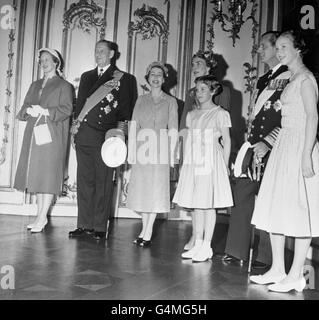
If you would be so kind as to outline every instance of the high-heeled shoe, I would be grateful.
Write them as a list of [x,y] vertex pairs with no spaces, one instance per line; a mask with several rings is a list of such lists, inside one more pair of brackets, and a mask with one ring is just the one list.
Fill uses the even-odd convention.
[[274,276],[262,275],[254,275],[249,277],[250,281],[254,283],[264,285],[273,283],[277,283],[283,280],[287,275],[285,274],[281,274],[279,275]]
[[43,231],[48,221],[47,218],[43,223],[39,223],[36,225],[31,229],[31,233],[39,233]]
[[193,262],[204,262],[212,258],[213,254],[212,248],[204,246],[202,246],[198,252],[193,256],[192,261]]
[[143,247],[147,247],[151,245],[151,240],[145,240],[143,238],[139,245]]
[[29,230],[35,227],[36,225],[36,223],[34,222],[28,225],[27,226],[27,230]]
[[296,281],[288,283],[283,284],[281,283],[276,283],[268,286],[268,290],[276,292],[280,292],[284,293],[288,292],[292,290],[296,290],[298,292],[302,292],[303,290],[306,286],[306,281],[304,277],[302,277]]

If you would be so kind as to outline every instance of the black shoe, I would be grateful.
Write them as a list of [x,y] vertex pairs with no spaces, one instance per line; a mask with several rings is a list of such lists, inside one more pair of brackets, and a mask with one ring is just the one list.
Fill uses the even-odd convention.
[[244,262],[244,260],[243,259],[239,259],[228,254],[226,254],[222,257],[222,261],[228,263],[237,263],[241,266],[243,266]]
[[143,242],[143,238],[142,237],[138,237],[132,242],[135,244],[139,245]]
[[236,258],[230,255],[226,254],[222,256],[222,261],[227,262],[235,261],[236,259]]
[[106,237],[106,232],[101,232],[95,231],[94,234],[93,238],[97,240],[105,239]]
[[91,234],[95,231],[92,229],[86,229],[82,228],[78,228],[74,230],[69,232],[69,237],[76,237],[81,236],[87,234]]
[[268,265],[264,263],[258,261],[254,261],[253,263],[252,261],[252,268],[255,269],[264,269],[268,267]]
[[69,232],[69,237],[75,237],[79,236],[84,235],[85,232],[83,228],[78,228],[74,230]]
[[151,245],[151,240],[142,240],[142,241],[139,245],[143,247],[147,247]]

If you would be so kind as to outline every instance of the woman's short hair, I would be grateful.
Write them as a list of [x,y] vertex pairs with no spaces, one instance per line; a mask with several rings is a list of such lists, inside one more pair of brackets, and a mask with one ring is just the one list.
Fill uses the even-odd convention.
[[168,76],[168,70],[167,68],[162,62],[158,61],[153,61],[147,68],[145,78],[148,83],[150,73],[152,69],[156,67],[157,68],[161,69],[163,72],[164,83]]
[[300,52],[300,56],[303,57],[308,51],[304,38],[302,36],[300,31],[294,30],[289,30],[281,33],[279,37],[286,37],[290,39],[291,39],[292,42],[295,49],[298,49]]
[[192,60],[192,62],[194,58],[199,58],[205,61],[207,67],[209,67],[209,73],[211,73],[213,69],[217,66],[217,62],[215,58],[214,59],[214,55],[213,51],[207,51],[199,50],[193,55]]
[[213,93],[212,99],[214,99],[215,96],[217,96],[222,93],[223,89],[222,85],[221,84],[214,75],[205,75],[196,78],[195,81],[196,85],[199,82],[206,84]]

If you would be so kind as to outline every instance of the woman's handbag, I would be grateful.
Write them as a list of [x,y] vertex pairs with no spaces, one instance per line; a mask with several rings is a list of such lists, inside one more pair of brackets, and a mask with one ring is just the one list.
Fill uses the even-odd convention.
[[47,122],[47,116],[43,116],[45,117],[45,123],[43,124],[37,125],[40,119],[43,115],[39,115],[33,129],[35,139],[35,143],[38,145],[42,145],[47,144],[52,142],[52,138],[51,135]]

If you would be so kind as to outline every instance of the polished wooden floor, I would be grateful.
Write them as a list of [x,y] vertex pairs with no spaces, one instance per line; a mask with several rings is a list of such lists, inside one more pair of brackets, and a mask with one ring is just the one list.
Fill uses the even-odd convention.
[[[222,262],[220,254],[223,250],[223,246],[227,225],[221,223],[217,224],[214,237],[214,256],[211,262],[194,263],[180,259],[180,254],[190,231],[190,222],[157,220],[152,246],[148,248],[138,247],[132,243],[140,228],[140,219],[112,219],[108,241],[97,242],[92,238],[68,239],[68,231],[74,229],[77,218],[52,217],[43,233],[33,234],[26,230],[26,225],[33,219],[32,217],[0,215],[0,268],[6,265],[14,266],[15,273],[15,289],[0,289],[0,299],[16,300],[20,299],[71,300],[124,300],[128,299],[149,300],[175,300],[254,299],[298,299],[319,299],[319,289],[306,290],[302,293],[293,292],[288,294],[272,293],[268,292],[266,286],[253,285],[248,282],[247,267],[234,264],[227,265]],[[318,269],[316,268],[316,279],[318,284]]]

